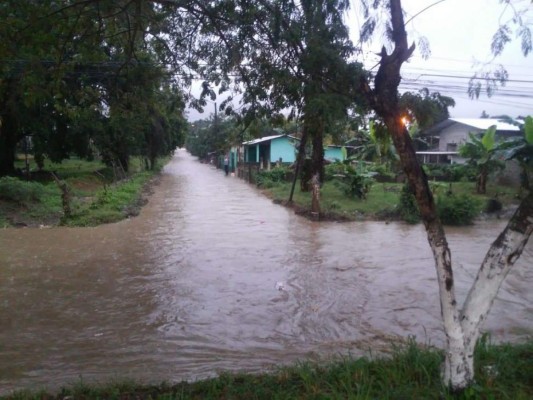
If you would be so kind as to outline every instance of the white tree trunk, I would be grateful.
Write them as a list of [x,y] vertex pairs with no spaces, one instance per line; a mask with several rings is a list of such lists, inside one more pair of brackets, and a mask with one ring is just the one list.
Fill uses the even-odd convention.
[[475,345],[480,333],[480,329],[488,314],[499,289],[502,283],[516,261],[520,256],[533,231],[533,193],[530,192],[521,203],[505,228],[491,246],[481,266],[465,301],[461,315],[461,322],[465,337],[465,343],[467,351],[473,353]]
[[450,251],[442,225],[437,215],[435,203],[426,177],[417,161],[415,152],[406,129],[400,121],[402,116],[397,97],[398,87],[401,80],[400,70],[402,65],[411,56],[415,45],[408,46],[401,4],[401,0],[389,0],[394,49],[389,55],[384,47],[381,54],[380,66],[374,79],[375,87],[372,91],[367,83],[361,86],[362,92],[366,94],[376,112],[384,121],[391,135],[408,180],[415,193],[415,197],[427,232],[428,241],[433,252],[438,280],[441,309],[447,343],[443,375],[444,383],[449,385],[453,390],[461,390],[471,384],[474,378],[473,357],[474,348],[483,322],[486,318],[500,286],[513,264],[520,256],[533,230],[533,193],[530,192],[522,202],[507,226],[490,248],[481,266],[477,277],[468,295],[461,313],[455,297],[454,283]]
[[442,225],[437,221],[426,223],[429,244],[433,252],[438,280],[441,310],[446,338],[446,351],[442,374],[443,381],[455,390],[467,387],[473,379],[473,362],[466,351],[463,331],[461,323],[455,295],[452,267],[451,255]]

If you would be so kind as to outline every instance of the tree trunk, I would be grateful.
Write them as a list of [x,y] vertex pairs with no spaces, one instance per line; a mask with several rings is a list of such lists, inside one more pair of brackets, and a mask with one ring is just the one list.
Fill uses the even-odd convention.
[[461,316],[461,322],[465,338],[465,343],[468,353],[473,353],[474,348],[480,332],[481,325],[489,312],[493,302],[502,283],[514,264],[520,256],[533,231],[533,192],[530,191],[522,201],[505,228],[493,243],[488,251],[465,301]]
[[18,137],[16,124],[14,118],[10,115],[8,109],[7,113],[0,115],[0,177],[8,175],[14,174],[15,170],[14,163],[15,162],[16,146]]
[[304,116],[304,129],[306,136],[312,141],[312,152],[310,169],[309,174],[309,182],[305,182],[306,186],[310,188],[312,197],[311,206],[311,213],[316,219],[320,214],[320,190],[324,175],[324,160],[323,139],[324,123],[321,115],[317,115],[314,111]]
[[312,177],[311,182],[312,196],[311,213],[312,219],[316,220],[320,219],[320,181],[319,174],[315,173]]
[[[383,47],[380,66],[375,78],[375,89],[370,94],[376,114],[381,117],[385,123],[398,153],[406,176],[414,192],[423,222],[426,228],[427,236],[434,258],[438,281],[441,310],[446,338],[446,355],[443,373],[443,380],[454,389],[459,389],[467,387],[473,379],[473,371],[472,364],[468,362],[464,344],[463,335],[455,294],[451,255],[443,228],[438,216],[433,196],[428,183],[427,177],[418,163],[411,139],[402,121],[398,101],[398,87],[401,81],[400,70],[402,65],[411,55],[414,50],[414,44],[408,48],[400,0],[390,0],[391,21],[393,29],[392,34],[395,46],[393,52],[389,55]],[[363,85],[363,90],[370,91],[368,85]]]
[[520,256],[533,230],[533,195],[530,191],[522,202],[507,226],[492,245],[488,252],[468,295],[461,313],[456,302],[451,257],[445,234],[437,213],[433,197],[425,174],[419,164],[408,133],[402,122],[398,103],[398,87],[401,79],[400,68],[409,57],[414,49],[414,45],[408,48],[400,0],[390,0],[390,8],[394,49],[390,56],[383,48],[380,66],[375,78],[375,87],[373,91],[366,82],[362,82],[361,89],[367,96],[377,115],[383,119],[392,137],[404,170],[414,192],[434,258],[438,281],[441,310],[446,338],[446,355],[443,372],[443,381],[454,390],[461,390],[470,385],[474,378],[473,353],[482,323],[486,318],[500,286],[512,266]]
[[476,183],[476,192],[479,194],[485,194],[486,192],[486,186],[488,177],[488,173],[489,172],[484,169],[482,169],[478,175]]
[[428,241],[434,257],[438,281],[441,310],[446,338],[446,354],[443,372],[443,378],[453,389],[458,390],[466,387],[473,381],[473,359],[467,355],[455,293],[451,254],[443,228],[437,214],[436,207],[426,176],[419,164],[409,135],[401,121],[401,115],[391,112],[385,120],[388,129],[391,134],[409,183],[414,190],[415,197],[420,211],[421,217],[426,229]]
[[312,215],[318,217],[320,214],[320,190],[324,177],[324,161],[323,138],[323,133],[322,124],[319,124],[312,137],[313,147],[311,172],[312,176],[311,183],[312,196],[311,211]]
[[292,203],[295,186],[302,167],[305,160],[305,151],[307,140],[307,132],[304,128],[300,142],[298,153],[296,158],[296,162],[293,180],[289,197],[288,204]]

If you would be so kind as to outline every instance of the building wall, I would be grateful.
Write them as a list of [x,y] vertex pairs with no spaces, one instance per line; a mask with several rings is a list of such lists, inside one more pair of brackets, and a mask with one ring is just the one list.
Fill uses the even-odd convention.
[[270,157],[270,162],[275,163],[281,158],[283,163],[291,163],[295,161],[295,147],[293,142],[290,138],[286,137],[282,137],[271,140]]
[[257,144],[252,146],[248,146],[244,147],[245,154],[244,161],[248,163],[251,162],[253,163],[258,162],[259,155],[258,154],[258,148]]
[[326,160],[333,161],[344,161],[344,160],[342,152],[342,148],[338,147],[329,147],[325,149],[324,153],[324,157]]
[[[457,151],[459,146],[467,141],[469,137],[469,132],[479,132],[475,128],[463,125],[457,124],[451,126],[442,130],[440,136],[438,151]],[[456,149],[452,150],[450,149],[449,145],[456,145]]]

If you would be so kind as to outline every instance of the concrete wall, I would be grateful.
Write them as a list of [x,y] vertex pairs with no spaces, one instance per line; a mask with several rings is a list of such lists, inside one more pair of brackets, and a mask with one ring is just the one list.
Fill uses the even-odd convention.
[[270,162],[275,163],[281,158],[283,163],[291,163],[295,161],[296,157],[295,146],[293,140],[287,137],[282,137],[271,140],[270,157]]
[[[440,136],[438,151],[453,151],[457,151],[459,146],[467,141],[469,137],[469,132],[482,132],[475,129],[475,128],[459,124],[453,124],[453,125],[441,131]],[[454,150],[450,150],[447,144],[456,144],[457,148]]]

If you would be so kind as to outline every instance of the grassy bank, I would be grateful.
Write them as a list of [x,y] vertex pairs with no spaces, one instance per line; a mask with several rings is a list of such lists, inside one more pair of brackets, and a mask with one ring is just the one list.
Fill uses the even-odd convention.
[[[138,213],[144,201],[143,193],[147,190],[148,185],[167,160],[160,161],[155,171],[144,170],[142,160],[134,158],[131,163],[129,172],[125,174],[121,171],[107,167],[99,161],[87,161],[76,159],[66,160],[60,164],[46,162],[43,171],[34,172],[28,177],[8,177],[0,178],[0,227],[17,226],[27,226],[31,227],[55,225],[78,226],[90,226],[118,221]],[[70,209],[70,216],[65,211],[64,192],[61,188],[62,183],[68,192],[68,205]],[[38,169],[30,163],[30,170],[35,171]]]
[[[321,191],[321,207],[323,219],[338,220],[395,220],[400,219],[399,208],[401,191],[403,184],[399,183],[381,183],[375,182],[368,193],[366,199],[361,199],[355,196],[347,196],[343,190],[333,181],[325,181]],[[475,192],[475,182],[434,182],[430,184],[436,198],[447,196],[450,192],[457,196],[470,196],[477,205],[477,212],[480,213],[484,211],[490,199],[497,199],[505,208],[517,203],[518,189],[494,184],[488,184],[486,194],[480,195]],[[265,194],[278,203],[285,204],[289,197],[292,183],[287,182],[271,182],[268,188],[261,188]],[[311,201],[311,192],[301,192],[299,182],[297,182],[293,198],[294,207],[303,215],[310,209]]]
[[188,383],[152,385],[139,385],[132,382],[103,386],[77,385],[63,389],[58,393],[36,392],[19,392],[3,398],[7,400],[48,399],[430,399],[511,399],[516,400],[533,398],[533,340],[523,344],[494,346],[485,344],[479,345],[476,354],[476,383],[462,394],[453,394],[442,386],[439,378],[442,352],[432,349],[421,349],[413,342],[395,349],[390,357],[377,358],[343,359],[324,365],[303,363],[292,367],[285,367],[269,374],[224,374],[217,378]]

